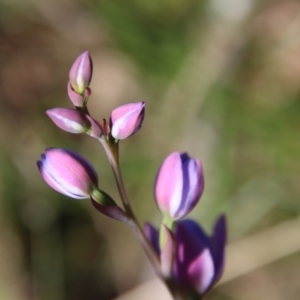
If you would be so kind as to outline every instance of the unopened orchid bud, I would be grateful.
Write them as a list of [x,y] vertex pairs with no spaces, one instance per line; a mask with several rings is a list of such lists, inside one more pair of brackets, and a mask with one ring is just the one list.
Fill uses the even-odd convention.
[[41,160],[36,163],[43,178],[50,187],[63,194],[73,198],[80,199],[89,198],[92,193],[97,190],[98,182],[98,177],[96,172],[92,165],[83,157],[76,153],[70,150],[58,148],[50,148],[45,151],[45,153],[41,155]]
[[103,134],[103,129],[101,125],[95,120],[91,117],[78,110],[74,109],[64,108],[56,108],[45,111],[47,114],[56,125],[63,130],[69,132],[77,134],[82,133],[86,133],[94,137],[101,137]]
[[61,108],[53,108],[55,109],[50,109],[45,112],[57,126],[63,130],[68,132],[75,133],[83,133],[90,129],[91,126],[89,121],[85,115],[85,114],[75,109]]
[[69,98],[75,107],[83,107],[85,102],[85,100],[84,95],[83,95],[76,93],[72,87],[70,82],[68,82],[67,89]]
[[197,292],[200,295],[204,295],[211,287],[217,283],[221,276],[224,268],[224,264],[226,237],[226,224],[225,217],[221,216],[216,223],[212,237],[207,236],[205,233],[197,223],[191,220],[179,221],[176,226],[175,234],[176,244],[176,255],[174,269],[174,276],[177,283],[185,290],[189,290]]
[[124,139],[132,135],[140,129],[144,118],[145,108],[145,102],[137,102],[135,103],[131,103],[123,105],[113,110],[110,117],[111,135],[116,139]]
[[203,192],[204,186],[204,180],[202,166],[200,160],[196,160],[192,158],[186,153],[182,153],[174,152],[167,157],[161,166],[156,178],[154,189],[155,198],[159,208],[166,215],[175,220],[179,219],[185,216],[194,208]]
[[76,93],[83,95],[85,91],[85,89],[89,86],[92,76],[93,67],[91,58],[88,51],[82,53],[75,61],[72,66],[69,73],[69,77],[71,86]]

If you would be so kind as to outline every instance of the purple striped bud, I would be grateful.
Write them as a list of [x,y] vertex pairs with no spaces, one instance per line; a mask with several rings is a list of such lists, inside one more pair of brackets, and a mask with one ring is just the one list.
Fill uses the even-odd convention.
[[88,51],[86,51],[80,55],[75,61],[72,66],[69,73],[69,77],[71,86],[76,93],[83,95],[85,91],[85,89],[89,86],[92,76],[93,67],[91,58]]
[[154,190],[155,198],[159,208],[161,211],[170,217],[175,220],[182,218],[190,212],[194,208],[203,192],[204,186],[204,180],[201,162],[190,157],[189,157],[187,153],[182,153],[174,152],[167,157],[161,166],[156,178]]
[[94,137],[99,137],[103,135],[103,129],[101,125],[96,121],[89,116],[84,114],[84,113],[75,109],[63,108],[56,108],[45,111],[46,113],[57,126],[61,129],[65,131],[77,134],[81,133],[85,133],[89,134]]
[[111,135],[116,139],[124,139],[132,135],[140,129],[144,118],[145,108],[145,102],[137,102],[135,103],[131,103],[123,105],[113,110],[111,114],[110,119]]
[[83,157],[76,153],[70,150],[58,148],[52,148],[46,150],[44,154],[41,155],[41,160],[36,163],[43,178],[50,187],[63,194],[73,198],[80,199],[89,198],[93,191],[97,190],[98,182],[98,176],[92,165]]
[[186,290],[193,290],[202,295],[206,293],[220,278],[224,268],[224,264],[226,237],[226,224],[225,217],[221,216],[216,223],[212,237],[207,236],[197,223],[191,220],[178,221],[175,231],[176,247],[176,255],[174,269],[174,277],[180,287]]

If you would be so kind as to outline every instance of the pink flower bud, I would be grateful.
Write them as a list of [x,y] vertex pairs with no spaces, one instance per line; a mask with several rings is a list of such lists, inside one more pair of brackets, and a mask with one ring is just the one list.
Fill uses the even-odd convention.
[[56,125],[63,130],[69,132],[77,134],[82,133],[86,133],[94,137],[99,137],[103,135],[103,129],[101,125],[96,121],[89,116],[84,114],[84,113],[75,109],[61,108],[55,108],[46,111],[47,114]]
[[70,82],[69,81],[67,87],[68,95],[69,97],[74,106],[79,107],[83,107],[84,105],[84,96],[77,93],[76,93],[72,87]]
[[92,68],[93,70],[92,61],[88,51],[87,51],[83,53],[75,60],[75,61],[72,66],[69,73],[70,83],[74,91],[79,94],[83,94],[85,90],[89,85],[92,77]]
[[201,162],[190,157],[189,157],[187,153],[182,153],[174,152],[167,157],[161,166],[156,179],[154,190],[156,201],[161,211],[169,216],[173,219],[180,219],[186,215],[194,208],[203,192],[204,186],[204,180]]
[[123,105],[117,108],[112,111],[110,119],[111,135],[116,139],[124,139],[132,135],[141,128],[142,123],[144,118],[145,108],[145,102],[137,102],[135,103],[131,103]]
[[70,150],[57,148],[46,149],[44,154],[41,155],[41,160],[36,163],[43,178],[50,187],[63,194],[73,198],[80,199],[88,198],[98,186],[98,176],[92,165],[83,157],[76,153]]
[[57,126],[63,130],[68,132],[75,133],[83,133],[87,131],[91,126],[89,121],[85,115],[85,114],[75,109],[61,108],[53,108],[55,109],[50,109],[45,112]]

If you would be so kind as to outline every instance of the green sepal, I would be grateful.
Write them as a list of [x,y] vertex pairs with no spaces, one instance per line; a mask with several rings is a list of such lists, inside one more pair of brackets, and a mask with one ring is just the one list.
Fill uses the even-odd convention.
[[117,205],[113,199],[105,192],[101,190],[97,189],[94,189],[91,194],[90,197],[98,203],[105,206],[117,206]]
[[165,215],[164,216],[162,223],[160,227],[159,240],[160,249],[164,249],[163,248],[165,245],[167,238],[165,229],[163,228],[163,224],[164,225],[172,231],[170,232],[173,232],[175,227],[175,220],[170,217],[171,216]]

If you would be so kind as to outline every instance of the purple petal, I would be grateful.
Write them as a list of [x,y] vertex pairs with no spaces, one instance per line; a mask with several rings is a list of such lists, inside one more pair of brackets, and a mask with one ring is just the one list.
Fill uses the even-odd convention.
[[124,139],[130,136],[140,129],[141,127],[144,116],[145,104],[144,102],[138,102],[136,103],[131,103],[121,106],[117,108],[112,111],[110,119],[111,127],[111,134],[114,138],[119,139]]
[[158,255],[160,255],[159,239],[159,235],[158,231],[150,222],[146,222],[144,226],[144,231],[147,238],[151,244]]
[[211,253],[206,247],[201,253],[201,254],[196,257],[191,263],[188,268],[188,273],[189,279],[193,286],[198,292],[199,293],[203,295],[208,289],[211,285],[214,275],[214,264]]
[[198,203],[199,199],[203,192],[204,188],[204,180],[202,166],[200,161],[189,157],[187,153],[183,153],[180,155],[182,162],[182,171],[183,181],[182,196],[182,200],[175,214],[174,214],[176,219],[182,218],[190,212],[195,206]]
[[212,246],[212,250],[215,268],[215,270],[214,283],[215,283],[219,280],[222,275],[224,268],[225,255],[226,235],[226,219],[224,215],[221,215],[215,225],[214,228],[213,236],[211,238]]
[[175,236],[177,244],[176,249],[176,257],[174,271],[174,275],[178,283],[185,288],[195,289],[204,293],[209,287],[213,279],[214,272],[212,272],[213,268],[213,261],[211,255],[211,242],[209,238],[197,223],[191,220],[178,221],[175,231]]

